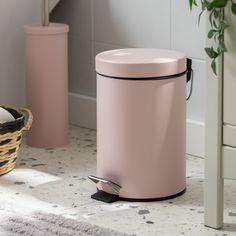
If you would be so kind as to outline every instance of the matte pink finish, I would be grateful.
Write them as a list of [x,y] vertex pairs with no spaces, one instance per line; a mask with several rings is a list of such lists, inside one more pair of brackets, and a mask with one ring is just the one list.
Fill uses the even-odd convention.
[[29,145],[37,147],[55,147],[64,145],[68,143],[68,60],[67,35],[69,28],[67,25],[61,24],[51,24],[47,27],[43,27],[38,25],[26,25],[24,28],[26,35],[26,60],[27,68],[26,72],[27,82],[27,107],[33,112],[34,120],[32,127],[27,139]]
[[180,52],[174,51],[165,50],[148,48],[131,48],[129,49],[120,49],[108,51],[101,53],[96,56],[96,72],[104,75],[108,75],[112,77],[142,78],[151,77],[157,77],[177,74],[181,73],[186,70],[186,58],[184,54]]
[[[165,80],[148,80],[144,81],[113,79],[98,75],[97,82],[97,176],[111,180],[121,185],[120,197],[128,198],[141,199],[159,198],[173,195],[182,191],[186,188],[186,163],[185,159],[186,133],[186,76]],[[112,192],[105,186],[99,184],[99,188],[108,192]]]

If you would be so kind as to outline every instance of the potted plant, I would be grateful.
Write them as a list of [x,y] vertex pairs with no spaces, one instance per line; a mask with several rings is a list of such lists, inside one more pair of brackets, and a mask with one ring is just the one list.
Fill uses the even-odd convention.
[[229,24],[227,21],[224,17],[224,11],[226,7],[230,7],[233,14],[236,15],[236,2],[233,1],[235,0],[211,0],[213,1],[205,0],[189,0],[190,9],[191,9],[195,6],[196,7],[200,7],[202,11],[201,12],[198,21],[200,21],[201,17],[204,12],[208,12],[209,18],[210,28],[208,34],[208,38],[213,41],[212,42],[212,46],[210,47],[205,48],[205,50],[209,58],[212,60],[211,65],[212,69],[215,74],[217,74],[216,61],[216,59],[222,55],[223,53],[227,52],[227,46],[224,41],[224,33],[227,28],[231,26]]
[[[207,90],[206,97],[205,141],[204,198],[204,224],[209,227],[219,229],[223,227],[224,211],[224,179],[228,179],[229,173],[235,173],[233,161],[235,154],[228,155],[228,150],[236,151],[236,143],[230,143],[236,141],[236,135],[234,131],[236,128],[236,114],[235,110],[236,104],[236,96],[235,92],[236,86],[236,80],[235,76],[236,72],[235,62],[236,54],[236,1],[234,0],[189,0],[190,8],[193,8],[194,6],[201,7],[202,12],[207,12],[208,22],[208,38],[207,47],[205,50],[209,58],[207,65],[210,61],[214,74],[211,70],[207,70],[206,83]],[[236,175],[231,175],[230,179],[236,179]],[[199,19],[201,18],[201,12]]]

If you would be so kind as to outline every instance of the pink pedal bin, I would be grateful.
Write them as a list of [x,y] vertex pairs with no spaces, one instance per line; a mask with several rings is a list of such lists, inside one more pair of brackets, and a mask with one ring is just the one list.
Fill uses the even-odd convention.
[[88,177],[97,184],[98,191],[91,198],[110,203],[118,200],[145,201],[162,200],[179,196],[186,191],[186,161],[185,157],[186,145],[186,83],[191,77],[191,60],[186,58],[184,54],[180,52],[164,50],[143,48],[134,48],[115,50],[104,52],[96,56],[97,87],[97,174]]

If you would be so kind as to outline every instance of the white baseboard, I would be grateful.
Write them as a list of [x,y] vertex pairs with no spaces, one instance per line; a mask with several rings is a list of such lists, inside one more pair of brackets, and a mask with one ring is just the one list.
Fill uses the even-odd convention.
[[69,111],[70,123],[76,125],[92,129],[96,129],[96,99],[91,97],[73,93],[69,93]]
[[[91,97],[73,93],[69,93],[69,105],[70,123],[76,125],[92,129],[96,129],[96,99]],[[187,145],[186,149],[187,154],[202,157],[204,157],[204,149],[205,137],[204,124],[205,123],[187,119]]]
[[205,127],[204,122],[201,122],[193,120],[187,119],[187,130],[186,137],[187,143],[186,150],[187,154],[200,157],[204,157],[205,155]]

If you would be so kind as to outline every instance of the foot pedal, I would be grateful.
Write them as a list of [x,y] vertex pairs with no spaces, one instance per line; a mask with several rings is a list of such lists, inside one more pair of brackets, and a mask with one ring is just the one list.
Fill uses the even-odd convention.
[[88,178],[92,181],[97,184],[98,183],[104,184],[108,186],[114,193],[115,194],[104,192],[106,191],[100,190],[98,188],[98,191],[90,197],[93,199],[107,203],[112,203],[117,201],[120,200],[119,193],[121,186],[114,182],[103,178],[92,175],[91,174]]
[[120,200],[120,199],[119,195],[118,195],[107,193],[101,190],[97,190],[99,191],[97,192],[90,197],[93,199],[107,203],[112,203]]
[[97,183],[101,182],[99,183],[105,184],[111,188],[115,194],[119,195],[119,192],[121,188],[121,186],[116,183],[112,182],[114,181],[109,180],[99,177],[92,175],[88,176],[88,178],[92,181],[97,184]]

